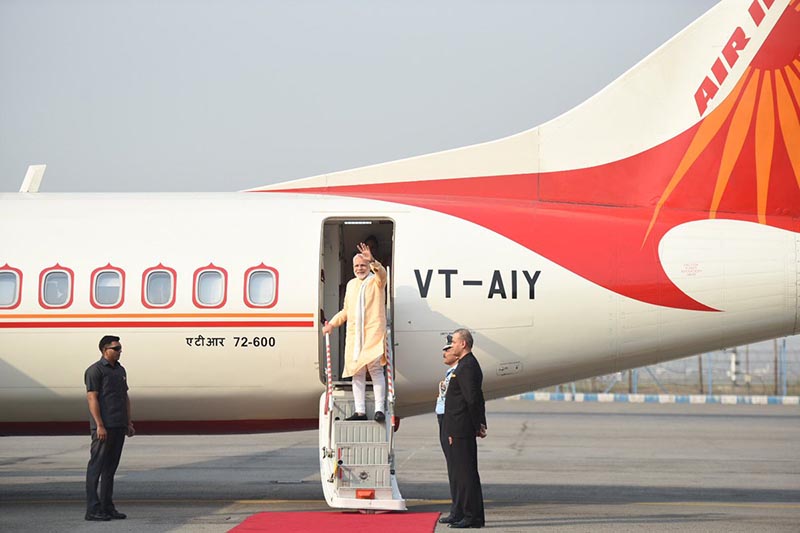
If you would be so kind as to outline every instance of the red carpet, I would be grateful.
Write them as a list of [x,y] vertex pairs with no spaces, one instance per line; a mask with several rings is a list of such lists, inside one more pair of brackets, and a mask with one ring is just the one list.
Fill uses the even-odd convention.
[[267,532],[306,533],[316,532],[335,533],[341,532],[352,533],[430,533],[434,530],[440,513],[416,513],[406,512],[402,513],[368,514],[346,512],[263,512],[251,516],[230,531],[238,533],[255,532]]

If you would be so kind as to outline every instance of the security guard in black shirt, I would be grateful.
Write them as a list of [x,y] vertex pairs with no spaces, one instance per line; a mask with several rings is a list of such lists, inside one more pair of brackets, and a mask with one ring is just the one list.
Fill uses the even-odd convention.
[[[99,347],[102,357],[87,369],[84,377],[87,390],[87,399],[90,413],[91,441],[91,454],[86,476],[87,508],[85,519],[91,521],[108,521],[114,519],[125,519],[126,515],[117,511],[113,503],[113,490],[114,476],[120,460],[125,437],[134,435],[135,431],[132,423],[126,371],[119,363],[122,347],[117,336],[106,335],[100,340]],[[100,493],[98,498],[98,485],[100,485]]]

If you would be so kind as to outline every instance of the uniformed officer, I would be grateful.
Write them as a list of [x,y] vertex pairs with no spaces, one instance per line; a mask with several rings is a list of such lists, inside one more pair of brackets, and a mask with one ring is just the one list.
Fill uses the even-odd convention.
[[[85,519],[91,521],[106,521],[114,519],[125,519],[126,515],[116,510],[113,501],[114,476],[119,463],[126,435],[133,436],[135,432],[131,419],[131,412],[126,372],[119,361],[122,349],[119,337],[107,335],[98,342],[102,358],[87,369],[84,377],[87,390],[87,398],[90,415],[91,439],[90,460],[87,466],[86,481],[87,505]],[[98,485],[100,485],[100,493],[98,497]]]
[[443,362],[448,368],[444,378],[439,384],[439,392],[436,403],[435,410],[437,417],[439,428],[439,434],[440,442],[446,461],[451,500],[451,504],[450,511],[448,516],[439,518],[438,523],[449,524],[461,521],[463,517],[459,515],[459,511],[456,504],[456,494],[455,481],[453,473],[453,467],[451,463],[449,438],[447,434],[444,430],[443,423],[444,415],[446,407],[445,400],[448,387],[451,378],[456,369],[458,362],[454,353],[450,350],[448,346],[443,347]]

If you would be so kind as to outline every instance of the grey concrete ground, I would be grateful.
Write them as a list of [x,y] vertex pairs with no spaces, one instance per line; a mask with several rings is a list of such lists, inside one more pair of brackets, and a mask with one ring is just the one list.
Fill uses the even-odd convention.
[[[489,405],[489,437],[479,444],[479,458],[487,508],[487,527],[499,531],[707,531],[711,532],[800,531],[800,408],[769,406],[598,404],[545,403],[500,400]],[[130,518],[109,523],[90,523],[83,520],[83,476],[88,453],[88,437],[0,438],[0,531],[145,531],[154,532],[181,531],[224,532],[254,513],[277,510],[328,511],[321,497],[315,431],[280,434],[232,436],[137,436],[127,442],[116,484],[116,504]],[[432,414],[403,420],[397,440],[401,488],[411,511],[447,511],[447,481]]]

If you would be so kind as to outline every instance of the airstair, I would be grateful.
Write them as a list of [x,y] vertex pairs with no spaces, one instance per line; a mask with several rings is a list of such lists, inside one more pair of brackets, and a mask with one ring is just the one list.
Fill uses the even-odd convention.
[[332,376],[329,335],[326,335],[326,392],[320,397],[319,424],[320,470],[323,491],[328,505],[335,508],[355,509],[367,511],[406,511],[406,504],[399,491],[395,473],[394,436],[395,405],[392,344],[387,330],[386,354],[387,360],[385,371],[387,385],[386,420],[381,423],[374,421],[374,400],[371,383],[367,382],[367,421],[346,421],[345,419],[355,412],[351,382],[334,382]]

